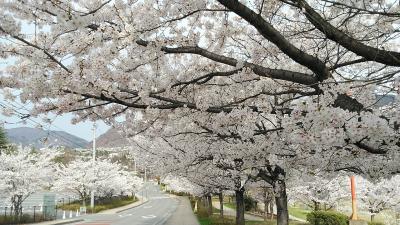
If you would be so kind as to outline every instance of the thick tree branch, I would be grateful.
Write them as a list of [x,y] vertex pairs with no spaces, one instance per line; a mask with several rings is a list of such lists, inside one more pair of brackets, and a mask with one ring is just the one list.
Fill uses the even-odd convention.
[[290,0],[296,4],[296,6],[303,11],[308,20],[321,32],[325,34],[327,38],[338,43],[347,49],[368,60],[378,62],[386,65],[393,66],[400,66],[400,53],[372,47],[364,44],[351,37],[342,31],[338,29],[332,25],[319,15],[307,2],[303,0]]
[[318,81],[324,80],[331,76],[330,72],[324,63],[316,57],[312,56],[301,50],[292,44],[278,31],[269,23],[265,20],[259,15],[238,1],[234,0],[217,0],[222,4],[229,9],[234,12],[245,20],[257,29],[262,36],[273,43],[284,53],[292,59],[298,63],[308,68],[312,71],[317,75]]
[[[272,69],[261,66],[256,64],[245,62],[244,66],[252,69],[254,73],[260,76],[289,81],[301,84],[312,85],[318,83],[317,78],[310,74],[301,73],[293,71],[277,69]],[[217,62],[232,66],[237,66],[238,60],[211,52],[197,46],[193,46],[175,47],[177,48],[163,46],[160,50],[168,54],[196,54]],[[150,43],[147,41],[142,40],[138,40],[135,42],[139,45],[147,47]]]

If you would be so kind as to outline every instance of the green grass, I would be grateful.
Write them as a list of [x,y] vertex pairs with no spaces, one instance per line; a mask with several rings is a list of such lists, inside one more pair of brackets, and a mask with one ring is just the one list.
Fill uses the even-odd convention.
[[212,223],[211,218],[198,218],[198,220],[200,224],[201,225],[211,225]]
[[[95,206],[94,213],[123,206],[133,203],[137,201],[137,198],[134,199],[133,197],[126,197],[121,199],[119,198],[108,200],[101,203],[95,204]],[[68,204],[61,206],[58,207],[61,209],[66,210],[70,210],[74,211],[79,210],[82,205],[79,203],[70,203],[72,204]],[[92,212],[92,211],[91,207],[87,207],[87,212]]]
[[236,209],[236,204],[231,202],[232,203],[224,203],[224,207],[227,207],[232,209]]
[[289,214],[300,219],[306,220],[307,214],[312,211],[304,209],[297,207],[289,207]]
[[[218,215],[213,215],[209,217],[198,218],[199,223],[202,225],[235,225],[235,218],[231,216],[224,216],[224,219],[220,218],[220,216]],[[245,221],[245,224],[248,225],[276,225],[276,220],[272,220],[268,221]],[[289,224],[290,225],[306,225],[306,224],[294,221],[290,221]]]
[[220,213],[221,210],[218,208],[213,207],[213,213]]

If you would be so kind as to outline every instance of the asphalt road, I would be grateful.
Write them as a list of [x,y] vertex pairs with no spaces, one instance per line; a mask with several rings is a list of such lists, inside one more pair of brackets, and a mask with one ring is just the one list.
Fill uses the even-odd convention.
[[85,220],[83,221],[71,224],[76,225],[161,225],[165,223],[168,219],[174,212],[178,205],[178,201],[176,198],[172,198],[168,195],[165,194],[160,191],[158,186],[149,183],[145,185],[145,188],[139,193],[142,194],[142,192],[145,198],[147,194],[148,202],[134,208],[126,210],[116,214],[97,214],[84,216],[80,217]]

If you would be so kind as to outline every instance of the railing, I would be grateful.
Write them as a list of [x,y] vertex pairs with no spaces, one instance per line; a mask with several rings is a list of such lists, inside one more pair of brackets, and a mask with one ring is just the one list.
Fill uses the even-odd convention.
[[18,210],[16,210],[11,206],[0,206],[0,225],[22,224],[39,222],[60,219],[64,219],[76,217],[80,215],[80,212],[66,211],[61,209],[56,205],[40,205],[36,206],[26,206],[22,207]]

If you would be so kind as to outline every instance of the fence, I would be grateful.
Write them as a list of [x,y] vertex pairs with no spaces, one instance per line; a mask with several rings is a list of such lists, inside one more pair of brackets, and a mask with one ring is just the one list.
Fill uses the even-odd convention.
[[41,204],[37,206],[25,206],[20,208],[17,216],[16,214],[14,208],[9,206],[4,206],[0,207],[0,225],[20,224],[27,223],[31,223],[45,221],[60,219],[64,219],[67,217],[79,216],[77,212],[76,214],[71,211],[67,214],[66,211],[61,210],[57,205],[51,205],[47,206],[47,205],[42,206]]

